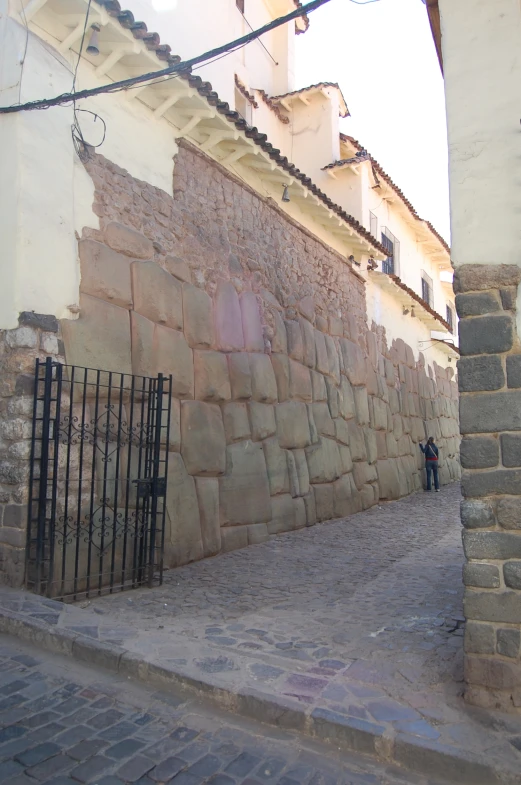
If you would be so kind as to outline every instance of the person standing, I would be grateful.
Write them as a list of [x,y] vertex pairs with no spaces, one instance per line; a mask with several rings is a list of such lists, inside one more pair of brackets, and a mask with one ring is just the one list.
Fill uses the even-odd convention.
[[427,491],[431,491],[432,487],[432,474],[434,477],[434,482],[436,493],[440,490],[439,486],[438,465],[439,453],[438,448],[434,441],[434,437],[429,437],[425,447],[421,442],[419,446],[422,452],[425,456],[426,471],[427,479]]

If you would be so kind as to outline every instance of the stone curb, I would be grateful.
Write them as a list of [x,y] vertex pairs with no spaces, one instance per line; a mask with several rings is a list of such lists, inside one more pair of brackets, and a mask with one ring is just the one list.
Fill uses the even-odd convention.
[[480,760],[460,749],[403,733],[390,735],[383,726],[316,707],[309,715],[300,704],[280,697],[275,698],[249,688],[243,688],[238,692],[212,681],[210,673],[201,679],[179,667],[175,670],[147,660],[119,646],[102,642],[5,609],[0,608],[0,633],[15,636],[50,652],[71,657],[88,665],[99,667],[140,682],[163,687],[174,685],[194,692],[198,697],[209,698],[225,710],[286,730],[295,730],[353,752],[367,754],[389,763],[394,763],[420,774],[456,781],[462,785],[520,785],[519,772],[490,765],[484,758]]

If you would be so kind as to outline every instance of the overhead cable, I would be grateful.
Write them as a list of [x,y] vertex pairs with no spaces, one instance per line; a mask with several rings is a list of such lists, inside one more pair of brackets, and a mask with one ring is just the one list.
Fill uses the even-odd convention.
[[330,1],[331,0],[312,0],[312,1],[248,34],[196,57],[178,63],[161,70],[147,73],[94,88],[63,94],[47,99],[41,99],[23,104],[19,104],[6,107],[0,107],[0,113],[5,114],[23,111],[40,110],[101,94],[123,90],[138,84],[162,77],[174,74],[186,74],[190,72],[191,67],[241,47],[257,39],[264,34],[302,16],[309,14]]

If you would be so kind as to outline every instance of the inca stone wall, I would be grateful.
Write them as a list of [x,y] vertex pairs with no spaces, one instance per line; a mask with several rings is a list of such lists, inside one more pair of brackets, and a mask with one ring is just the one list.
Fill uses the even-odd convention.
[[459,365],[459,383],[461,395],[461,454],[464,499],[461,510],[467,563],[464,569],[466,630],[465,637],[465,668],[468,701],[487,707],[521,711],[521,665],[520,658],[521,612],[521,345],[516,329],[516,303],[521,270],[518,266],[491,266],[465,265],[455,275],[456,304],[460,318],[460,345],[463,356]]
[[422,487],[419,441],[432,433],[439,441],[442,456],[441,475],[443,483],[459,476],[456,384],[448,371],[415,363],[412,351],[400,340],[388,348],[381,330],[366,330],[364,283],[338,255],[285,216],[272,201],[265,200],[191,147],[182,146],[174,168],[174,198],[140,181],[98,155],[86,165],[96,186],[95,209],[100,218],[100,231],[86,230],[80,245],[81,273],[81,311],[79,321],[62,322],[67,362],[143,375],[172,373],[174,394],[169,464],[167,564],[176,565],[265,540],[271,534],[288,531],[370,507],[380,499],[395,499]]
[[285,215],[272,200],[266,200],[193,148],[182,144],[174,168],[174,197],[137,179],[98,155],[86,164],[95,185],[94,211],[100,216],[100,230],[85,229],[79,247],[81,270],[80,318],[61,321],[66,363],[139,375],[173,374],[173,390],[167,506],[166,566],[173,566],[266,540],[269,536],[366,509],[381,499],[396,499],[422,487],[422,458],[417,442],[433,434],[441,449],[441,480],[445,483],[459,477],[457,395],[452,369],[426,366],[422,355],[416,363],[411,349],[399,340],[388,348],[382,328],[366,326],[364,282],[339,255]]
[[29,461],[31,444],[35,358],[44,361],[48,357],[64,362],[63,345],[59,337],[59,324],[55,317],[31,312],[20,313],[19,328],[0,331],[0,580],[13,585],[21,585],[24,579],[28,492],[29,488]]

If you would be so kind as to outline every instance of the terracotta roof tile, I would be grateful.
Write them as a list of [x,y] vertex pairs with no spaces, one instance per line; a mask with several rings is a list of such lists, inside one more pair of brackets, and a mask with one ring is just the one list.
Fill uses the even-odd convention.
[[350,165],[355,165],[367,161],[371,161],[371,157],[367,153],[364,155],[359,155],[352,157],[348,159],[344,159],[336,161],[323,167],[323,171],[335,168],[339,168]]
[[282,123],[289,124],[290,122],[289,118],[282,114],[279,108],[264,90],[255,88],[255,92],[257,92],[266,104]]
[[417,302],[437,320],[450,332],[452,333],[452,329],[448,322],[436,311],[419,295],[413,290],[405,284],[403,282],[397,275],[392,274],[388,276],[403,290]]
[[235,73],[235,85],[239,91],[254,108],[258,108],[258,104],[254,97],[248,90],[239,77]]
[[344,118],[350,116],[350,113],[341,89],[338,83],[328,82],[320,82],[288,93],[270,97],[273,102],[278,102],[290,97],[299,95],[306,92],[314,90],[319,90],[323,88],[332,87],[339,91],[341,99],[341,106],[340,117]]
[[[446,251],[450,254],[450,248],[445,240],[434,227],[431,222],[421,218],[412,204],[406,197],[403,192],[383,169],[379,163],[371,156],[370,157],[374,170],[380,175],[402,200],[409,210],[412,215],[418,220],[427,225],[430,230],[440,242]],[[359,141],[350,136],[344,134],[340,134],[340,138],[344,141],[349,143],[360,151],[365,150]],[[334,166],[335,164],[328,166]]]
[[[179,72],[179,77],[183,79],[224,116],[257,145],[277,164],[302,184],[332,211],[350,226],[374,248],[387,256],[387,249],[358,221],[330,199],[324,192],[315,185],[309,176],[302,172],[268,141],[267,135],[261,132],[255,127],[251,127],[238,112],[232,109],[227,102],[222,101],[210,82],[206,81],[188,71]],[[111,16],[116,17],[122,26],[130,30],[136,39],[145,41],[148,48],[156,51],[161,59],[168,58],[168,62],[174,64],[180,62],[180,57],[169,55],[170,47],[160,44],[160,36],[156,33],[149,33],[145,22],[135,22],[132,12],[122,10],[118,0],[94,0],[97,4],[103,6]],[[320,83],[324,86],[338,86],[333,83]]]

